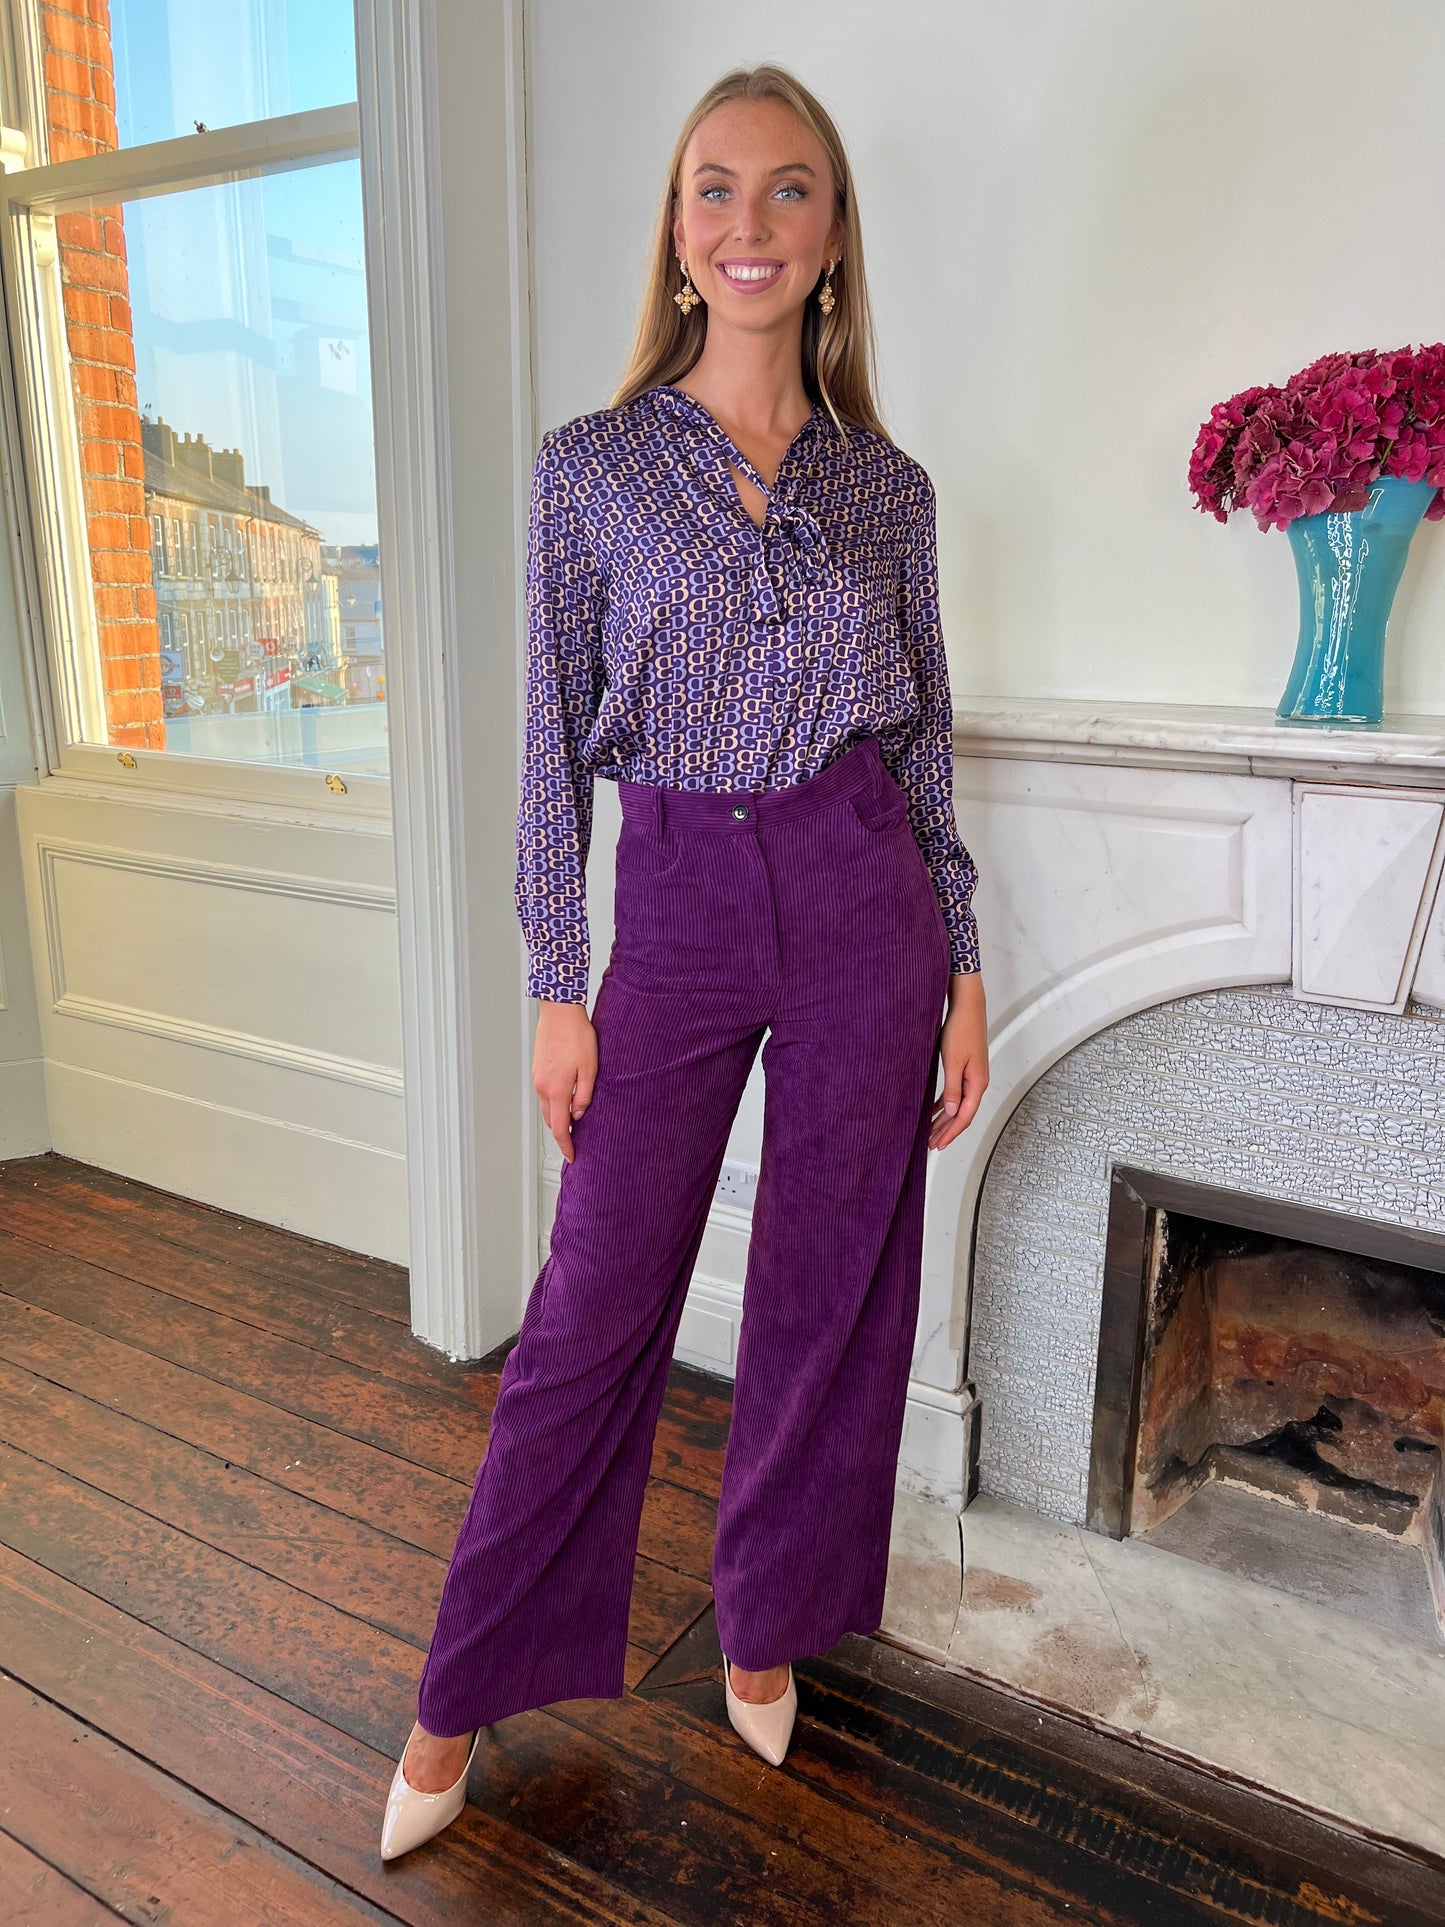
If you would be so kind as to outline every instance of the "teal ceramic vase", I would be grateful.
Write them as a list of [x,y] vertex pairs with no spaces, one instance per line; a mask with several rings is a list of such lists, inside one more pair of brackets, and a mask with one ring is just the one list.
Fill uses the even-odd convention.
[[1370,487],[1367,505],[1359,511],[1329,511],[1297,518],[1286,525],[1298,577],[1301,616],[1295,658],[1276,716],[1287,724],[1372,727],[1382,720],[1384,656],[1387,623],[1412,538],[1436,490],[1434,484],[1383,476]]

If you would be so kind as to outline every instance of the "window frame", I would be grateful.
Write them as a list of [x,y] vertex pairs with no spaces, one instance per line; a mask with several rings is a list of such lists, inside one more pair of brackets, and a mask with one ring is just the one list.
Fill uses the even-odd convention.
[[[480,1357],[510,1330],[535,1276],[541,1215],[524,946],[504,890],[499,909],[487,881],[494,849],[504,867],[524,735],[526,505],[537,440],[529,206],[527,0],[355,0],[379,533],[385,571],[387,708],[394,818],[350,796],[287,805],[265,800],[253,775],[249,794],[207,799],[192,785],[137,798],[133,772],[109,767],[108,778],[47,774],[48,687],[34,613],[38,600],[17,457],[15,385],[0,372],[0,454],[13,513],[5,519],[21,599],[22,659],[41,789],[98,800],[309,830],[331,827],[388,840],[395,852],[402,995],[406,1167],[412,1241],[409,1265],[412,1332],[451,1357]],[[0,129],[0,169],[23,164],[26,152]],[[520,1237],[497,1239],[488,1228],[515,1217],[520,1185]],[[3,24],[21,0],[0,0],[0,57],[11,58]],[[474,598],[479,559],[493,592]],[[480,746],[471,719],[485,696]],[[8,74],[4,102],[20,98]]]
[[[0,70],[4,105],[17,112],[21,126],[0,125],[0,293],[13,350],[3,389],[3,459],[10,500],[12,553],[23,595],[22,621],[29,632],[41,777],[74,779],[164,797],[312,809],[333,822],[340,813],[390,820],[392,772],[329,772],[66,738],[65,718],[73,718],[82,735],[100,737],[105,730],[79,442],[71,400],[57,251],[47,237],[56,211],[106,206],[349,160],[360,161],[364,202],[367,174],[359,100],[52,163],[48,157],[38,0],[0,0]],[[373,382],[384,373],[384,359],[374,351],[378,304],[373,221],[364,207],[368,316]],[[188,517],[179,534],[176,574],[190,580],[187,540],[196,543],[197,581],[207,566],[196,521]],[[373,384],[373,441],[378,401]]]

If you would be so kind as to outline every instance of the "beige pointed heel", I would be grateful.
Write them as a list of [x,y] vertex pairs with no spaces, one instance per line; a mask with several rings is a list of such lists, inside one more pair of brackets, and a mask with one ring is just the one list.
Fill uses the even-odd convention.
[[451,1786],[437,1793],[424,1793],[412,1787],[402,1774],[405,1750],[397,1763],[388,1794],[381,1831],[380,1852],[384,1860],[394,1859],[431,1839],[459,1816],[466,1802],[467,1781],[483,1728],[478,1728],[474,1734],[466,1763],[459,1777]]
[[797,1693],[791,1663],[786,1690],[775,1700],[760,1704],[744,1701],[733,1692],[730,1680],[730,1664],[725,1654],[723,1660],[727,1715],[734,1728],[750,1747],[771,1764],[781,1765],[787,1752],[797,1708]]

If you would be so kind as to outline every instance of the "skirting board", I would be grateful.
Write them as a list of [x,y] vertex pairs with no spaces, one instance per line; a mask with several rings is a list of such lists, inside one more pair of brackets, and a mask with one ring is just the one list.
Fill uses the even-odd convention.
[[11,1062],[0,1062],[0,1160],[36,1156],[52,1148],[48,1125],[43,1060],[38,1057]]
[[360,1253],[405,1265],[408,1249],[405,1157],[355,1140],[48,1059],[44,1067],[50,1130],[46,1148],[177,1194]]

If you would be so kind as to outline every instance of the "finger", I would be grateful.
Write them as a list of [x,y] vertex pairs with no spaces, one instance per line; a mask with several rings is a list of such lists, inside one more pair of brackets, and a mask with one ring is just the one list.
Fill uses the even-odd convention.
[[566,1095],[558,1093],[545,1092],[539,1094],[544,1123],[565,1159],[570,1163],[574,1155]]
[[565,1102],[559,1102],[553,1113],[555,1121],[550,1127],[555,1140],[562,1155],[567,1162],[572,1162],[575,1154],[571,1131],[571,1121],[568,1115]]
[[987,1071],[971,1063],[964,1071],[964,1095],[958,1116],[959,1127],[965,1127],[971,1122],[978,1111],[989,1082]]
[[[987,1075],[974,1069],[971,1062],[963,1066],[960,1074],[962,1087],[958,1097],[952,1098],[947,1085],[935,1103],[928,1148],[944,1148],[961,1134],[974,1120],[988,1082]],[[957,1106],[950,1114],[949,1102]]]

